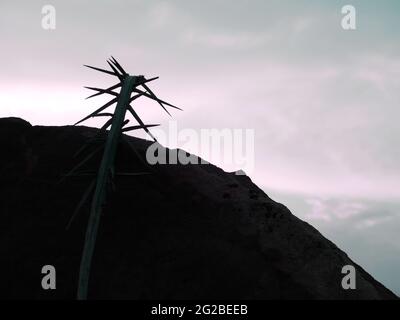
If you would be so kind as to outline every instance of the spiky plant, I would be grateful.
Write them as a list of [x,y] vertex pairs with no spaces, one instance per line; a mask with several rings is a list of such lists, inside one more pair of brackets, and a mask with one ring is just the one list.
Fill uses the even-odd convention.
[[[166,107],[170,107],[181,110],[181,109],[158,98],[150,89],[147,85],[148,82],[158,79],[158,77],[147,79],[143,76],[134,76],[127,74],[115,58],[111,57],[107,62],[112,70],[107,70],[95,67],[84,65],[87,67],[110,75],[115,76],[119,79],[118,83],[106,89],[87,87],[86,88],[97,92],[87,98],[90,98],[104,94],[108,94],[114,97],[110,101],[75,124],[76,125],[92,117],[111,117],[100,130],[104,131],[110,128],[104,144],[104,148],[103,155],[95,179],[90,185],[88,189],[83,196],[74,215],[88,198],[92,193],[92,198],[89,219],[87,225],[83,251],[80,266],[77,299],[82,300],[87,298],[91,263],[94,251],[101,213],[102,207],[106,199],[106,188],[108,184],[113,184],[113,180],[115,172],[115,158],[117,149],[124,132],[141,129],[144,129],[155,142],[156,140],[148,129],[157,125],[145,125],[130,103],[142,96],[155,101],[170,115]],[[85,163],[103,148],[103,144],[95,150],[66,175],[71,176]],[[139,124],[129,127],[124,126],[130,121],[125,119],[128,111]],[[117,104],[113,113],[102,112],[115,103]],[[113,90],[121,88],[119,93]],[[84,148],[78,151],[79,154]]]

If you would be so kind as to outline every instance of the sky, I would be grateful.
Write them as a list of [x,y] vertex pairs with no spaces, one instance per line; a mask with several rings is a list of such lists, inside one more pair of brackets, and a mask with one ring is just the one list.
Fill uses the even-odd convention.
[[[0,5],[0,36],[2,40],[0,84],[0,117],[19,116],[36,125],[62,125],[73,124],[101,104],[102,100],[84,100],[88,93],[84,85],[105,87],[114,80],[84,68],[83,63],[106,68],[105,59],[113,54],[131,73],[161,77],[151,85],[160,96],[183,108],[184,112],[173,112],[173,118],[179,129],[254,129],[254,168],[247,174],[271,197],[289,207],[293,213],[313,225],[380,281],[400,295],[400,147],[399,105],[400,97],[400,1],[368,1],[259,0],[167,1],[84,1],[1,0]],[[137,110],[146,122],[160,123],[162,128],[169,129],[171,119],[153,104],[144,101]],[[343,30],[341,7],[349,4],[356,8],[356,30]],[[56,9],[56,26],[54,30],[44,30],[42,7],[50,4]],[[217,158],[214,163],[229,171],[242,169]],[[195,146],[189,143],[183,147],[196,154]],[[87,125],[99,126],[100,122],[88,121]]]

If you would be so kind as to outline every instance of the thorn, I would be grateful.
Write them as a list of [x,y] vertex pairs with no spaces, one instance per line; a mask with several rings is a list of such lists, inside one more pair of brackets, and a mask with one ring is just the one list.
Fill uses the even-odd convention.
[[147,133],[153,138],[155,142],[157,142],[156,138],[155,138],[144,124],[143,122],[134,110],[130,104],[128,107],[128,109],[132,115],[136,120],[143,128],[146,132]]
[[147,161],[145,161],[141,155],[135,147],[131,142],[127,135],[123,135],[125,136],[122,136],[123,141],[132,152],[136,155],[139,160],[143,165],[145,167],[150,171],[151,171],[150,173],[154,172],[154,166],[150,165]]
[[111,113],[99,113],[93,116],[94,117],[99,117],[108,116],[113,117],[113,114]]
[[74,126],[90,118],[95,116],[97,114],[113,104],[114,103],[119,99],[115,98],[113,99],[95,111],[86,117],[74,124]]
[[75,172],[82,166],[86,163],[99,151],[100,151],[103,146],[99,146],[91,153],[87,156],[77,165],[65,175],[64,176],[59,182],[60,185],[64,180],[70,176]]
[[123,75],[126,75],[127,74],[120,64],[118,62],[113,56],[111,56],[112,60],[111,60]]
[[120,128],[122,128],[131,121],[129,119],[125,119],[127,120],[124,120],[123,124],[122,122],[122,127]]
[[154,99],[158,102],[160,106],[164,109],[167,114],[172,117],[168,110],[167,110],[157,97],[146,84],[142,84],[142,85],[145,89],[146,90],[148,91],[153,98]]
[[132,91],[136,93],[140,93],[146,97],[147,97],[160,103],[167,105],[171,107],[182,111],[182,109],[171,104],[160,99],[152,97],[152,96],[147,93],[136,88],[135,87]]
[[110,61],[107,60],[107,62],[112,69],[117,75],[117,76],[120,80],[121,82],[123,81],[123,77],[122,76],[118,71],[110,62]]
[[161,124],[152,124],[150,125],[144,125],[146,126],[139,125],[127,127],[122,129],[122,132],[133,131],[133,130],[142,129],[153,127],[159,126]]
[[103,69],[87,65],[84,65],[84,66],[92,69],[98,71],[103,72],[107,74],[113,75],[118,77],[118,74],[116,74],[108,70]]
[[106,131],[108,127],[112,124],[113,118],[110,119],[102,126],[100,130],[102,131]]
[[[119,83],[115,85],[104,90],[103,89],[99,89],[99,91],[105,91],[107,92],[115,89],[122,86],[122,83]],[[103,94],[105,92],[99,92],[97,93],[92,95],[86,98],[87,99]],[[83,88],[87,88],[89,87],[85,87]]]
[[113,91],[108,88],[109,89],[102,89],[93,87],[89,87],[85,86],[84,88],[95,91],[97,91],[99,92],[95,94],[87,97],[86,99],[93,98],[91,97],[97,96],[102,94],[107,93],[114,96],[118,96],[119,94]]
[[140,83],[135,84],[135,87],[138,86],[142,85],[149,82],[159,79],[158,75],[157,77],[149,78],[151,79],[146,79],[142,81],[138,82]]
[[67,231],[70,227],[73,221],[81,209],[84,204],[87,200],[91,192],[94,188],[95,184],[95,180],[93,180],[85,192],[80,201],[74,212],[69,221],[66,227],[66,229]]
[[134,101],[135,100],[143,95],[142,93],[138,94],[137,94],[131,97],[129,101],[130,102]]

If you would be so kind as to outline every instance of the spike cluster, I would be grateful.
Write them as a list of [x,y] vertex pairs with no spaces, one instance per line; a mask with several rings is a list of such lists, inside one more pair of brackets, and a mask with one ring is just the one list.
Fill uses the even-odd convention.
[[[134,130],[143,129],[155,142],[156,140],[149,130],[150,127],[158,126],[158,124],[145,125],[132,106],[131,103],[140,97],[146,97],[158,103],[168,115],[172,116],[166,107],[169,107],[181,110],[181,109],[158,98],[154,93],[146,84],[152,81],[158,79],[158,77],[147,79],[143,76],[132,76],[125,72],[125,71],[115,58],[111,57],[107,62],[112,70],[108,70],[86,65],[86,67],[117,77],[120,81],[111,87],[104,89],[92,87],[84,87],[88,89],[97,92],[86,98],[90,98],[106,94],[110,95],[114,98],[75,124],[76,125],[90,118],[97,117],[109,117],[101,129],[97,136],[89,141],[89,145],[100,140],[101,140],[100,134],[109,128],[110,129],[104,144],[98,147],[81,162],[72,169],[66,176],[79,175],[90,175],[93,173],[83,173],[77,174],[78,170],[86,163],[94,157],[99,151],[103,149],[103,154],[100,165],[94,181],[89,186],[87,190],[84,194],[67,227],[71,225],[72,221],[78,212],[88,200],[92,194],[91,208],[86,233],[80,268],[78,288],[77,295],[78,299],[86,299],[87,297],[91,264],[101,214],[101,210],[106,198],[106,189],[109,184],[113,185],[113,178],[115,174],[114,162],[118,145],[120,141],[123,137],[122,133]],[[129,120],[125,119],[126,113],[130,113],[139,125],[126,126]],[[103,111],[115,103],[117,104],[113,113]],[[76,156],[82,153],[88,146],[84,146],[76,152]],[[128,175],[132,175],[147,174],[142,172],[128,173]],[[119,93],[113,90],[121,88]]]

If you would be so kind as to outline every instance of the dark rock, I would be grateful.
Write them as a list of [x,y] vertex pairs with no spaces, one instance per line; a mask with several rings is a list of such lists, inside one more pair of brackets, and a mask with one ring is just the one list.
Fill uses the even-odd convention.
[[[210,164],[192,165],[158,165],[150,168],[140,162],[127,146],[121,144],[117,157],[117,171],[137,171],[150,170],[151,174],[140,176],[116,176],[116,191],[109,194],[101,222],[92,269],[89,297],[93,299],[105,298],[142,299],[326,299],[396,299],[395,295],[374,279],[343,252],[311,226],[297,218],[283,205],[273,201],[247,177],[226,172]],[[77,150],[96,133],[98,129],[83,127],[51,127],[31,126],[22,119],[0,119],[1,177],[0,271],[3,277],[0,290],[2,298],[33,298],[38,299],[75,298],[80,260],[90,204],[85,205],[67,232],[65,227],[93,176],[70,177],[60,184],[60,178],[82,159],[73,157]],[[55,265],[57,272],[57,289],[52,291],[41,290],[41,267],[48,264]],[[354,265],[357,272],[357,289],[345,291],[341,286],[341,267],[349,264]],[[150,141],[129,138],[142,157]],[[84,169],[96,171],[101,154]]]

